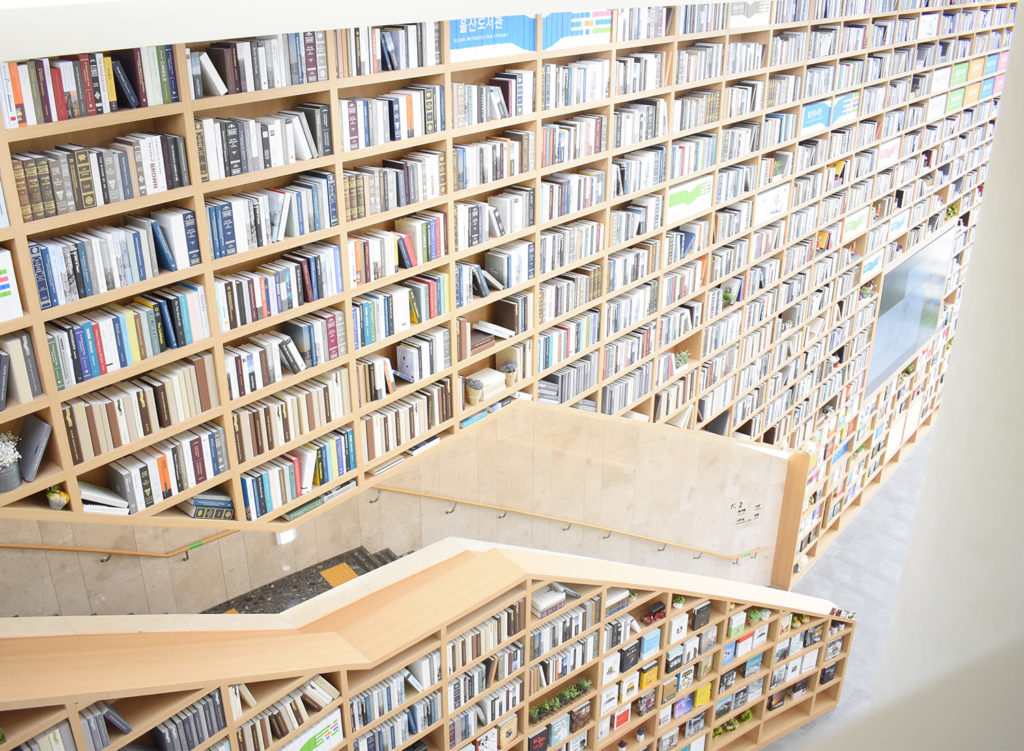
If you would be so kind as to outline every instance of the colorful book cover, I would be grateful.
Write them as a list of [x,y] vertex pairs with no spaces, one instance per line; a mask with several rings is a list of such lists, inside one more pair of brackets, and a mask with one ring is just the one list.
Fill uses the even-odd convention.
[[677,719],[690,712],[693,708],[693,693],[684,696],[675,702],[673,706],[673,718]]
[[818,134],[828,129],[831,121],[831,108],[832,106],[830,101],[820,101],[803,106],[800,132],[800,137],[804,138]]
[[541,50],[566,49],[611,43],[612,11],[608,10],[548,13],[542,16]]
[[536,22],[534,16],[520,15],[467,18],[449,21],[450,52],[451,62],[461,62],[493,57],[501,57],[536,51]]
[[694,694],[694,707],[699,707],[709,702],[711,697],[711,684],[709,683],[697,689]]
[[727,665],[735,659],[736,647],[736,642],[728,642],[723,648],[722,650],[721,665]]

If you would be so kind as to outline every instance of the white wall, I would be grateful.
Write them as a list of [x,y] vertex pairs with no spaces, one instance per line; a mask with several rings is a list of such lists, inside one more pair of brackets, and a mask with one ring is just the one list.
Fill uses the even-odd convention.
[[1024,196],[1021,189],[1024,155],[1024,51],[1017,40],[1008,70],[979,227],[928,469],[876,692],[876,713],[816,749],[997,749],[1022,747],[1019,717],[1024,657],[1024,552],[1020,549],[1024,527],[1024,397],[1024,319],[1020,281],[1024,279]]
[[582,0],[518,0],[513,3],[476,3],[465,0],[394,0],[380,4],[342,0],[84,0],[76,1],[0,0],[0,60],[106,50],[139,45],[177,43],[310,29],[336,29],[370,24],[470,17],[485,14],[539,13],[560,10],[608,8],[614,4]]

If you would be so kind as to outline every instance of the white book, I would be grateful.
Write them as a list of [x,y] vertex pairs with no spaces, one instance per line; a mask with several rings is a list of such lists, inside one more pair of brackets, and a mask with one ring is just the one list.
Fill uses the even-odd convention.
[[[24,314],[22,310],[17,280],[11,252],[5,249],[0,249],[0,321],[4,321],[22,317]],[[0,226],[7,226],[1,222]]]

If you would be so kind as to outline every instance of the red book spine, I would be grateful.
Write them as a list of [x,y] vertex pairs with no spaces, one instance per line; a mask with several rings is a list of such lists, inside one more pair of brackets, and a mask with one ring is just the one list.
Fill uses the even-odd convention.
[[50,71],[56,110],[57,119],[62,121],[69,119],[69,115],[67,107],[67,98],[63,84],[61,72],[58,67],[51,67]]
[[92,76],[90,67],[89,56],[85,54],[81,54],[77,56],[77,60],[81,73],[82,84],[84,91],[80,93],[80,97],[85,103],[87,116],[92,116],[97,114],[95,102],[96,100],[96,95],[93,87]]

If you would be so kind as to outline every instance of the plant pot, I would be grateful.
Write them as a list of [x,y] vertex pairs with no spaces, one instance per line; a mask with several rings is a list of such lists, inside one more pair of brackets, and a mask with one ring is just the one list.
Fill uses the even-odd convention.
[[482,390],[478,389],[471,389],[467,388],[467,401],[469,405],[474,405],[478,403],[482,395]]
[[19,462],[14,462],[13,464],[0,470],[0,493],[5,492],[9,492],[19,487],[22,481],[20,471]]
[[506,387],[511,387],[515,383],[516,379],[516,373],[505,373],[505,383]]
[[67,506],[68,500],[65,494],[59,494],[61,495],[47,496],[47,499],[49,507],[54,510],[62,510]]

